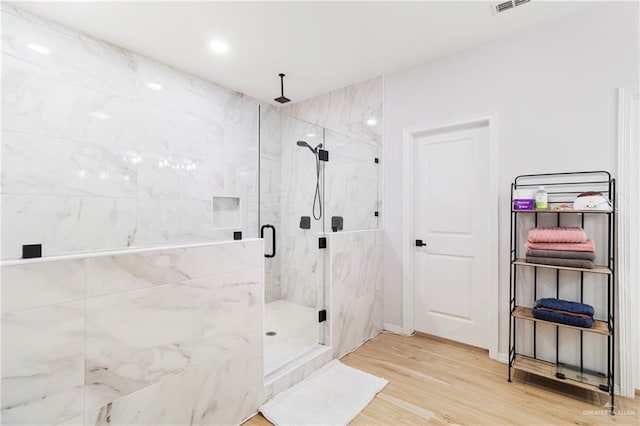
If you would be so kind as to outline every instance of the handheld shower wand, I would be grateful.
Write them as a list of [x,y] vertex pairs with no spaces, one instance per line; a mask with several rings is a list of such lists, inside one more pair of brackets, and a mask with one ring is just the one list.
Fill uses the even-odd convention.
[[[322,143],[318,144],[315,148],[312,148],[307,142],[303,141],[297,141],[296,144],[301,147],[306,147],[314,154],[316,162],[316,185],[313,204],[312,209],[313,216],[315,220],[320,220],[322,217],[322,207],[319,182],[320,176],[320,168],[319,149],[323,147]],[[316,214],[316,205],[318,205],[318,214]]]
[[302,147],[306,147],[311,150],[314,154],[317,154],[319,149],[323,147],[322,143],[318,144],[315,148],[312,148],[307,142],[303,141],[297,141],[297,145]]

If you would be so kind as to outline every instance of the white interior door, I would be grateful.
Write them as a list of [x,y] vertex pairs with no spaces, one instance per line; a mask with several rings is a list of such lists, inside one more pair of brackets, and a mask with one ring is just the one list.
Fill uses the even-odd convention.
[[483,348],[490,348],[490,310],[489,306],[490,282],[491,241],[490,228],[491,222],[488,197],[490,185],[489,156],[489,128],[486,126],[415,137],[414,176],[414,240],[422,240],[423,246],[414,245],[414,314],[415,330]]

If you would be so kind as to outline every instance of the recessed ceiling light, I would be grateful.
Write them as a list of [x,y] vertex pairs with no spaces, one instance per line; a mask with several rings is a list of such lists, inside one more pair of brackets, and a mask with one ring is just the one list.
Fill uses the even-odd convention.
[[366,120],[366,124],[369,126],[375,126],[377,123],[377,119],[375,118],[370,118]]
[[316,137],[317,135],[315,133],[309,132],[311,133],[307,133],[307,137],[312,138]]
[[210,42],[209,46],[212,51],[217,54],[225,54],[229,52],[230,48],[229,44],[222,40],[218,39],[217,39]]
[[30,43],[26,46],[30,49],[40,54],[47,55],[50,53],[50,50],[47,48],[43,46],[34,43]]
[[147,85],[151,90],[158,91],[162,90],[162,85],[156,82],[148,82]]

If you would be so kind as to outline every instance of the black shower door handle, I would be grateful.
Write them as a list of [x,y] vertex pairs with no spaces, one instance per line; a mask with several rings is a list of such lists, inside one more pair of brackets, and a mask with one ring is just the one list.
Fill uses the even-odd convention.
[[265,229],[269,228],[270,229],[272,230],[272,253],[270,254],[266,254],[265,252],[265,257],[267,258],[271,258],[275,257],[276,253],[276,230],[274,226],[270,225],[266,224],[268,225],[263,225],[261,228],[260,234],[261,238],[264,238]]

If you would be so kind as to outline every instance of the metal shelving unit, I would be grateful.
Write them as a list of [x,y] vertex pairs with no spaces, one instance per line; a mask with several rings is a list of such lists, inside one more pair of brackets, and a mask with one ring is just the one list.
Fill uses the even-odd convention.
[[[615,217],[616,213],[615,194],[615,181],[607,171],[589,171],[523,175],[516,177],[511,186],[511,200],[516,189],[531,189],[541,186],[548,188],[550,209],[529,211],[511,210],[510,259],[510,310],[509,333],[509,358],[508,381],[511,382],[513,369],[522,371],[573,385],[577,387],[610,395],[610,413],[614,415],[614,388],[615,366],[614,346],[615,326]],[[585,226],[585,215],[600,215],[606,222],[606,265],[596,265],[593,269],[566,267],[529,263],[523,258],[518,257],[519,250],[523,250],[524,241],[519,241],[518,215],[532,215],[533,226],[538,226],[540,215],[555,215],[556,226],[560,226],[562,215],[580,215],[581,226]],[[598,274],[604,278],[607,288],[606,314],[603,319],[595,320],[592,328],[578,327],[540,320],[533,317],[531,307],[518,305],[518,287],[528,283],[518,283],[517,268],[533,268],[533,300],[537,300],[539,268],[556,270],[556,298],[559,298],[561,282],[560,277],[560,270],[579,272],[580,302],[583,302],[585,274]],[[587,370],[584,365],[584,352],[583,339],[584,333],[594,333],[605,337],[607,344],[606,366],[603,372]],[[562,363],[560,359],[559,329],[575,330],[579,335],[580,365],[573,366]],[[611,201],[612,211],[573,210],[562,205],[572,203],[576,196],[585,191],[599,191]],[[555,360],[544,360],[538,357],[536,328],[539,323],[555,327]],[[527,356],[517,351],[516,338],[522,320],[533,324],[533,356]]]

